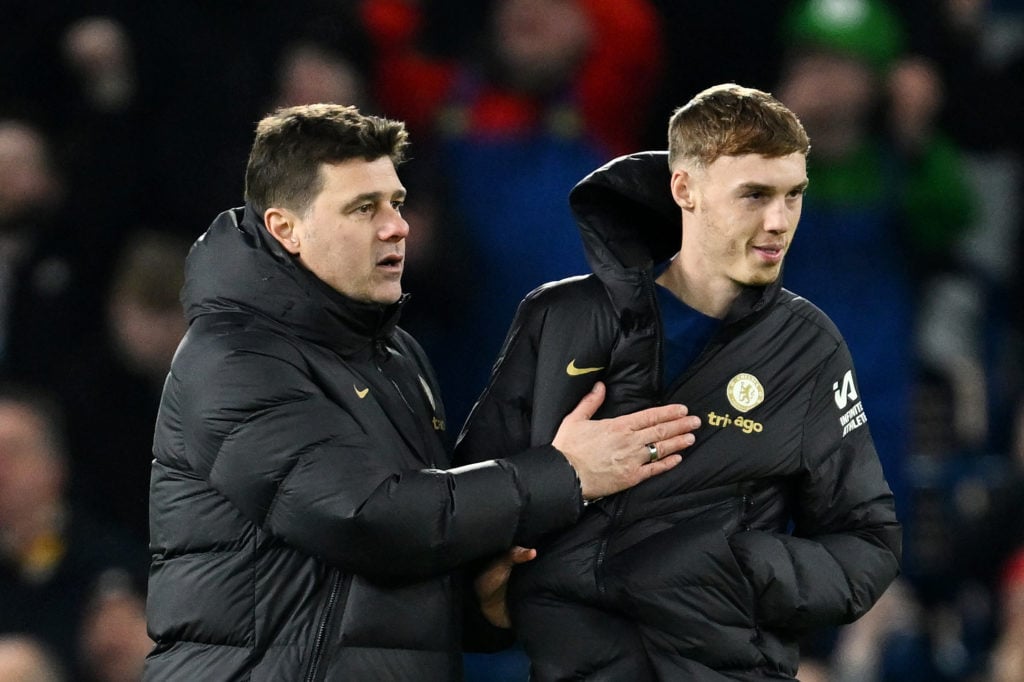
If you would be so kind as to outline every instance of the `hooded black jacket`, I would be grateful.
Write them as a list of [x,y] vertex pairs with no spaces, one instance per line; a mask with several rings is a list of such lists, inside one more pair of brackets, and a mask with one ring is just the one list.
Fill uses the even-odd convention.
[[461,677],[458,565],[506,549],[520,537],[572,523],[583,508],[573,468],[550,446],[533,449],[512,462],[492,462],[468,470],[446,471],[450,457],[440,436],[444,415],[436,380],[419,346],[395,324],[400,306],[361,305],[334,292],[282,250],[249,208],[222,213],[189,253],[183,299],[190,324],[167,377],[156,426],[151,494],[151,566],[147,626],[157,645],[147,661],[145,680],[287,681],[326,680],[452,680]]
[[670,196],[666,154],[650,152],[617,159],[584,179],[570,195],[594,274],[550,284],[531,293],[521,305],[488,387],[471,414],[456,449],[456,462],[469,462],[484,443],[500,443],[504,454],[549,440],[561,417],[598,378],[608,383],[608,398],[597,417],[617,415],[664,402],[682,402],[703,421],[681,465],[632,489],[590,505],[577,525],[565,531],[535,536],[539,558],[514,570],[509,596],[513,623],[531,658],[534,680],[750,680],[792,678],[798,666],[797,636],[805,629],[852,621],[868,609],[898,573],[901,538],[891,495],[870,437],[849,353],[837,329],[820,310],[777,284],[746,289],[729,310],[719,331],[674,386],[661,386],[662,335],[652,267],[680,249],[680,213]]

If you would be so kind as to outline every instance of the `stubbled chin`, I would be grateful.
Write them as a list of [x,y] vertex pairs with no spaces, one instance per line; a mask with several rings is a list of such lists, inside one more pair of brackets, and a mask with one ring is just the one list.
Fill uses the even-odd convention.
[[394,290],[390,289],[381,292],[379,302],[390,305],[396,302],[400,299],[402,292],[400,287],[396,287]]
[[781,266],[774,266],[769,268],[765,267],[757,268],[750,273],[746,283],[753,286],[763,286],[771,283],[778,279],[781,272]]

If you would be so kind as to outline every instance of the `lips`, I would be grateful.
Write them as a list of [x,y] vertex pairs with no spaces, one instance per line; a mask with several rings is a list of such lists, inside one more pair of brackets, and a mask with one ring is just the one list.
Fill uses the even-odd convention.
[[399,274],[403,271],[404,256],[397,254],[391,254],[381,258],[376,264],[377,268],[389,273],[395,274]]
[[759,253],[760,256],[766,260],[773,262],[780,260],[785,252],[785,244],[763,244],[761,245],[754,245],[752,248]]

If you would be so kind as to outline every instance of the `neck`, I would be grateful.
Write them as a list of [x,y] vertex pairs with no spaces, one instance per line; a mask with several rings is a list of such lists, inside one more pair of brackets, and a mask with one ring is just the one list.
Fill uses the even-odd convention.
[[688,262],[686,255],[687,251],[685,247],[656,281],[662,285],[688,306],[710,317],[717,319],[723,319],[732,303],[742,290],[736,283],[726,278],[714,278],[701,271],[699,255],[690,257],[694,262]]

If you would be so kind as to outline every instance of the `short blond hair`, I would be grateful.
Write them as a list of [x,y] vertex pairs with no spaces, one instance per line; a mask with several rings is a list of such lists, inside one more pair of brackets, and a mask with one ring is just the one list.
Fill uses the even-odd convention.
[[809,138],[797,116],[769,93],[731,83],[711,87],[699,93],[686,104],[676,110],[670,119],[668,131],[669,166],[674,169],[679,162],[687,161],[704,169],[721,156],[756,154],[768,157],[779,157],[799,152],[808,155],[810,148]]

